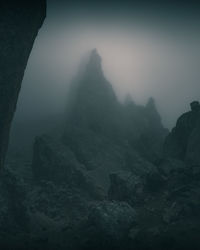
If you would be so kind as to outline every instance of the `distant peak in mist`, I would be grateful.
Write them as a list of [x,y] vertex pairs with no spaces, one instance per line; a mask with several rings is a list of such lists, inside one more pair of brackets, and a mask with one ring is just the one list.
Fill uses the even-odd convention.
[[151,96],[148,100],[148,101],[146,105],[146,107],[151,108],[153,108],[154,109],[156,105],[155,103],[155,99],[152,97]]
[[102,60],[100,56],[97,51],[97,49],[92,49],[94,50],[90,50],[92,51],[90,52],[88,61],[87,65],[87,69],[91,71],[96,71],[94,72],[102,71],[101,64]]
[[96,48],[95,48],[91,50],[90,53],[90,60],[100,61],[101,63],[101,58]]
[[98,52],[96,48],[95,48],[85,53],[85,54],[82,58],[79,65],[79,71],[78,69],[79,74],[77,75],[81,75],[86,73],[86,72],[91,74],[93,71],[96,75],[98,72],[102,74],[102,67],[101,63],[102,61],[101,57]]

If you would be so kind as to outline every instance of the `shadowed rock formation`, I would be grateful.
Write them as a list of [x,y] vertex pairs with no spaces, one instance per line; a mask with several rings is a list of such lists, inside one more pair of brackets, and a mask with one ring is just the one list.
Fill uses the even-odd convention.
[[35,39],[45,17],[46,11],[46,0],[22,1],[6,1],[2,0],[0,4],[0,37],[1,35],[0,44],[0,169],[3,167],[5,156],[7,150],[10,127],[15,110],[18,96],[27,62]]
[[[46,179],[57,182],[68,180],[70,173],[70,168],[75,170],[80,164],[84,172],[88,174],[95,184],[107,191],[110,182],[109,175],[112,172],[127,169],[135,173],[145,173],[154,169],[153,162],[161,156],[161,150],[167,130],[163,128],[160,117],[155,106],[154,100],[150,99],[146,106],[138,106],[131,100],[123,104],[119,102],[111,85],[106,79],[101,68],[101,59],[96,50],[92,50],[85,65],[74,80],[69,91],[66,118],[66,123],[63,132],[55,139],[59,142],[52,141],[49,136],[48,142],[41,137],[38,137],[34,144],[33,171],[36,179]],[[69,164],[71,153],[74,159],[73,164]],[[60,154],[60,147],[55,145],[62,145],[64,153]],[[51,152],[48,154],[49,148]],[[68,171],[68,176],[65,175]]]
[[[191,105],[192,110],[179,118],[176,127],[168,137],[165,145],[166,157],[161,158],[161,153],[165,136],[168,132],[163,127],[153,99],[151,97],[146,106],[136,105],[129,97],[124,104],[119,103],[112,88],[103,75],[100,56],[93,50],[83,70],[79,73],[72,86],[68,99],[68,108],[64,124],[47,135],[38,136],[35,140],[33,151],[32,171],[30,175],[31,182],[23,172],[25,184],[19,184],[9,175],[2,183],[5,187],[1,197],[0,220],[9,215],[11,209],[15,209],[14,217],[10,216],[8,228],[1,228],[2,235],[11,234],[6,243],[17,233],[17,237],[27,249],[25,240],[30,236],[29,243],[30,249],[61,249],[78,250],[105,249],[126,250],[130,249],[151,250],[157,250],[200,249],[199,234],[200,223],[199,200],[200,187],[199,146],[199,103],[194,101]],[[20,206],[13,197],[14,190],[23,188],[26,192],[26,196],[21,195]],[[21,216],[20,211],[27,215],[21,218],[31,233],[24,232],[23,228],[17,219],[17,215]],[[183,154],[173,156],[169,153],[183,152]]]
[[154,99],[150,98],[145,106],[141,106],[135,105],[133,101],[129,100],[129,101],[125,103],[125,113],[124,124],[126,124],[126,137],[129,144],[139,152],[142,157],[153,163],[155,163],[157,159],[161,158],[162,152],[162,148],[165,138],[168,134],[168,130],[163,127],[162,123],[161,118],[157,110]]
[[173,128],[171,132],[166,139],[166,141],[164,147],[164,153],[166,157],[178,158],[179,159],[186,161],[190,164],[195,165],[200,165],[200,158],[199,154],[200,150],[200,105],[198,101],[195,101],[191,103],[191,111],[188,112],[182,115],[177,121],[175,128]]

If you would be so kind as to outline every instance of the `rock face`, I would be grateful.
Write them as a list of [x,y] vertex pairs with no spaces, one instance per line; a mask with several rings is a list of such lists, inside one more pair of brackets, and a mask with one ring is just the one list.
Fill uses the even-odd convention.
[[93,180],[90,175],[86,172],[84,167],[76,158],[74,154],[71,150],[58,140],[49,136],[45,135],[36,138],[34,145],[33,163],[33,172],[34,176],[37,181],[43,181],[41,180],[52,181],[58,185],[66,184],[71,187],[80,189],[84,192],[90,195],[91,197],[99,199],[103,196],[103,194],[100,189]]
[[4,160],[7,149],[10,127],[11,123],[16,107],[17,100],[20,89],[23,76],[30,53],[35,39],[45,17],[46,11],[46,0],[24,1],[6,1],[2,0],[0,4],[0,32],[1,36],[0,47],[0,109],[0,168],[3,168]]
[[168,134],[168,130],[163,127],[160,116],[157,110],[154,99],[151,97],[145,107],[135,105],[132,100],[125,104],[125,112],[126,116],[124,120],[126,125],[127,123],[128,125],[126,128],[127,133],[126,137],[132,147],[136,149],[140,154],[144,158],[153,163],[155,163],[157,159],[161,158],[162,152],[162,148],[165,138]]
[[188,112],[184,114],[179,118],[175,127],[166,139],[166,141],[164,147],[164,153],[165,157],[170,157],[179,159],[185,161],[189,162],[191,164],[195,165],[199,165],[200,163],[200,158],[199,154],[200,150],[200,106],[199,102],[195,101],[191,103],[191,111]]
[[85,225],[87,229],[85,231],[85,241],[79,249],[123,249],[124,247],[123,243],[127,240],[130,229],[135,225],[136,225],[137,217],[135,210],[129,205],[125,202],[112,202],[104,201],[93,204],[89,209],[88,218]]
[[121,130],[120,132],[119,120],[121,113],[120,106],[111,85],[105,78],[102,71],[101,66],[101,59],[96,50],[95,49],[91,51],[88,62],[86,62],[85,68],[77,77],[74,81],[71,86],[71,90],[68,94],[69,98],[67,109],[68,107],[67,120],[67,125],[66,134],[67,130],[72,128],[89,130],[94,133],[101,134],[109,137],[120,136]]
[[181,161],[169,159],[164,159],[159,165],[156,172],[143,175],[135,175],[130,172],[119,172],[111,175],[111,185],[108,194],[109,199],[112,201],[126,202],[136,210],[137,214],[137,225],[133,226],[130,235],[132,240],[130,249],[188,249],[192,246],[193,249],[199,249],[198,231],[200,226],[199,221],[200,218],[198,209],[199,203],[197,196],[199,191],[199,167],[190,168]]
[[27,208],[25,203],[26,197],[26,192],[24,188],[23,182],[19,181],[21,180],[15,176],[15,174],[10,171],[3,169],[0,182],[0,191],[1,189],[0,198],[0,249],[25,249],[27,246],[29,238],[30,224]]

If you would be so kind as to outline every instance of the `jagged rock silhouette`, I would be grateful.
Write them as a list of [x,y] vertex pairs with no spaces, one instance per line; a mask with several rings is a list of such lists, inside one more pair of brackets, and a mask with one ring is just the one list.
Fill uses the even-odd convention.
[[191,164],[194,165],[200,165],[200,155],[199,157],[200,145],[200,105],[198,101],[193,101],[190,105],[192,110],[182,115],[181,116],[177,121],[176,125],[168,136],[165,143],[164,148],[164,152],[165,156],[170,157],[177,158],[186,161]]

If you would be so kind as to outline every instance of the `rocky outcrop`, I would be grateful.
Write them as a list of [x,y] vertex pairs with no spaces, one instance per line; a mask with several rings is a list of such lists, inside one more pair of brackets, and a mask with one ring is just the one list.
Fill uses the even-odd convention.
[[0,4],[0,32],[1,36],[0,45],[0,113],[0,168],[3,167],[5,156],[7,149],[10,127],[15,110],[18,96],[20,89],[23,76],[30,53],[35,39],[45,17],[46,9],[46,0],[22,1],[6,1],[2,0]]
[[120,105],[115,94],[111,85],[104,76],[101,66],[101,58],[95,49],[91,51],[88,61],[85,66],[83,71],[79,73],[76,79],[72,82],[71,89],[68,95],[67,116],[66,127],[66,134],[68,130],[74,128],[83,130],[83,129],[92,131],[97,134],[114,138],[114,136],[119,136],[120,132],[119,120],[121,115]]
[[161,118],[157,110],[154,99],[150,98],[145,106],[138,106],[131,100],[125,103],[124,112],[126,116],[123,123],[128,124],[126,127],[126,137],[127,139],[134,149],[138,151],[142,157],[151,162],[154,163],[162,156],[162,149],[165,138],[168,134],[168,130],[163,127],[162,123]]
[[109,199],[113,201],[127,202],[130,205],[136,210],[138,223],[131,228],[129,236],[133,241],[129,241],[130,249],[189,249],[192,244],[193,249],[198,249],[200,244],[198,239],[199,223],[200,215],[198,209],[199,203],[198,199],[200,171],[198,167],[188,167],[182,161],[169,159],[164,159],[159,164],[156,172],[149,173],[145,175],[135,175],[130,172],[124,172],[114,173],[110,176],[111,180],[111,185],[109,191]]
[[188,162],[189,164],[196,165],[200,165],[200,159],[199,155],[200,149],[200,106],[199,102],[195,101],[191,103],[191,111],[188,112],[182,115],[177,121],[175,128],[173,128],[171,132],[166,139],[164,146],[164,156],[166,157],[170,157],[179,159]]
[[86,170],[82,164],[77,160],[73,152],[66,146],[57,139],[47,135],[44,135],[36,138],[34,145],[34,150],[32,166],[34,178],[38,181],[46,180],[47,181],[51,181],[57,185],[65,184],[69,187],[79,189],[81,190],[95,199],[100,199],[103,197],[103,193],[94,180],[90,174]]
[[81,245],[80,249],[124,249],[124,243],[127,241],[130,229],[136,224],[137,220],[137,215],[134,209],[129,205],[125,202],[112,202],[104,201],[97,203],[93,204],[89,209],[88,216],[87,220],[84,226],[85,226],[84,240]]

